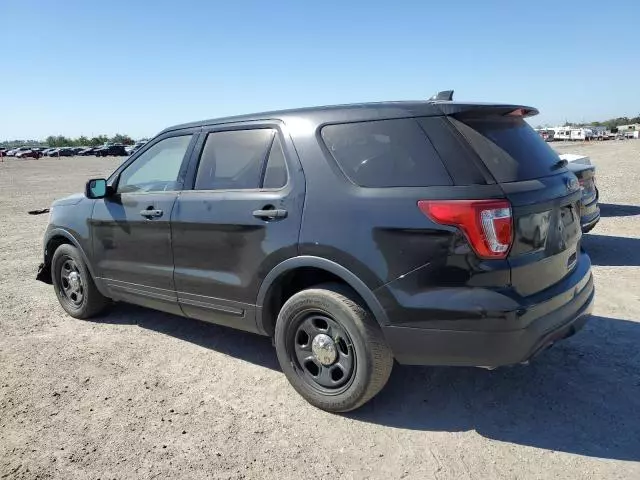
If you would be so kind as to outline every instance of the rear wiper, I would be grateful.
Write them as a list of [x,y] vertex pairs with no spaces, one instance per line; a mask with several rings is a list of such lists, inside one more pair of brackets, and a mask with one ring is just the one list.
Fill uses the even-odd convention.
[[568,161],[565,159],[560,159],[552,166],[552,170],[554,170],[562,168],[567,166],[568,165]]

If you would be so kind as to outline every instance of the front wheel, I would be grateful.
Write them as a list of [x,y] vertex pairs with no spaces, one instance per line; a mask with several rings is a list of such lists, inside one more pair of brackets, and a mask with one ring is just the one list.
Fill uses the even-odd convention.
[[110,301],[99,292],[79,251],[76,247],[68,244],[63,244],[56,249],[51,262],[52,281],[55,292],[61,305],[68,314],[76,318],[85,319],[95,316],[105,309]]
[[278,316],[275,332],[275,345],[280,366],[294,389],[310,403],[318,408],[332,412],[345,412],[358,408],[376,395],[386,384],[393,366],[393,357],[385,342],[379,326],[362,303],[351,290],[339,284],[325,284],[299,292],[292,296],[283,306]]

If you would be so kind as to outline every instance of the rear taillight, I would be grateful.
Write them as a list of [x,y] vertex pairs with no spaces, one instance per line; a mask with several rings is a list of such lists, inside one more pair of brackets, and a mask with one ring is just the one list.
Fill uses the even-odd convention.
[[454,226],[460,228],[467,238],[471,246],[480,257],[496,259],[506,257],[512,243],[513,233],[513,223],[510,203],[505,200],[451,200],[447,201],[435,200],[423,200],[418,202],[418,206],[422,212],[435,222],[440,224]]

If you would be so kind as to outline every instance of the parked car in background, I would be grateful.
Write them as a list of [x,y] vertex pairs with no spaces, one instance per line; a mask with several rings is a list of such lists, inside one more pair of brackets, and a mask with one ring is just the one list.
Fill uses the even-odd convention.
[[52,147],[48,148],[45,148],[42,152],[43,156],[48,156],[49,152],[50,152],[55,149]]
[[74,156],[75,153],[73,147],[64,147],[60,149],[58,153],[58,156]]
[[536,130],[541,137],[541,138],[547,142],[549,142],[554,141],[555,133],[553,130],[549,129],[538,129]]
[[17,158],[32,158],[37,159],[43,157],[42,152],[38,149],[32,149],[28,150],[23,150],[19,152],[14,156]]
[[123,144],[116,144],[114,145],[110,145],[99,148],[95,151],[95,155],[99,157],[114,156],[127,156],[127,153]]
[[598,204],[599,196],[599,192],[597,188],[595,176],[596,167],[591,162],[590,158],[586,156],[577,154],[562,154],[558,156],[563,160],[567,162],[567,167],[578,179],[582,194],[580,206],[580,221],[583,234],[592,230],[600,220],[600,210]]
[[82,156],[87,156],[94,155],[95,151],[98,147],[85,147],[78,152],[77,155]]
[[9,156],[15,156],[20,152],[28,150],[29,150],[33,147],[23,146],[21,147],[14,148],[8,151],[7,151],[6,155]]
[[61,306],[74,318],[91,318],[116,299],[272,337],[280,367],[295,390],[314,406],[340,413],[358,408],[379,392],[388,380],[395,361],[405,364],[495,367],[525,362],[557,341],[575,334],[585,323],[593,306],[594,292],[590,258],[582,249],[578,206],[582,194],[575,176],[524,119],[539,112],[528,106],[451,102],[452,92],[443,92],[430,101],[376,103],[309,108],[189,123],[165,129],[140,153],[124,161],[108,179],[89,179],[83,193],[54,202],[43,244],[43,260],[36,278],[52,284]]
[[127,147],[127,151],[129,155],[131,155],[144,146],[147,142],[148,141],[140,141],[131,146]]
[[575,174],[578,179],[582,193],[580,208],[580,218],[582,231],[586,233],[592,230],[600,220],[600,210],[598,204],[599,194],[595,180],[595,166],[591,165],[585,165],[574,163],[568,163],[568,169]]
[[69,147],[62,147],[58,148],[54,148],[46,154],[50,157],[60,157],[73,156],[74,154],[73,150]]

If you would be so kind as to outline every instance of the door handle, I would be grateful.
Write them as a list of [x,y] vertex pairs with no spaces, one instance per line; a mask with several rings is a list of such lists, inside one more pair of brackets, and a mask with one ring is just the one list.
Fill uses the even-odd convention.
[[268,208],[268,205],[265,209],[261,209],[253,211],[253,216],[264,220],[281,218],[285,218],[287,215],[287,210],[282,209]]
[[163,211],[162,210],[149,208],[150,209],[141,210],[140,215],[146,218],[158,218],[162,216],[163,215]]

